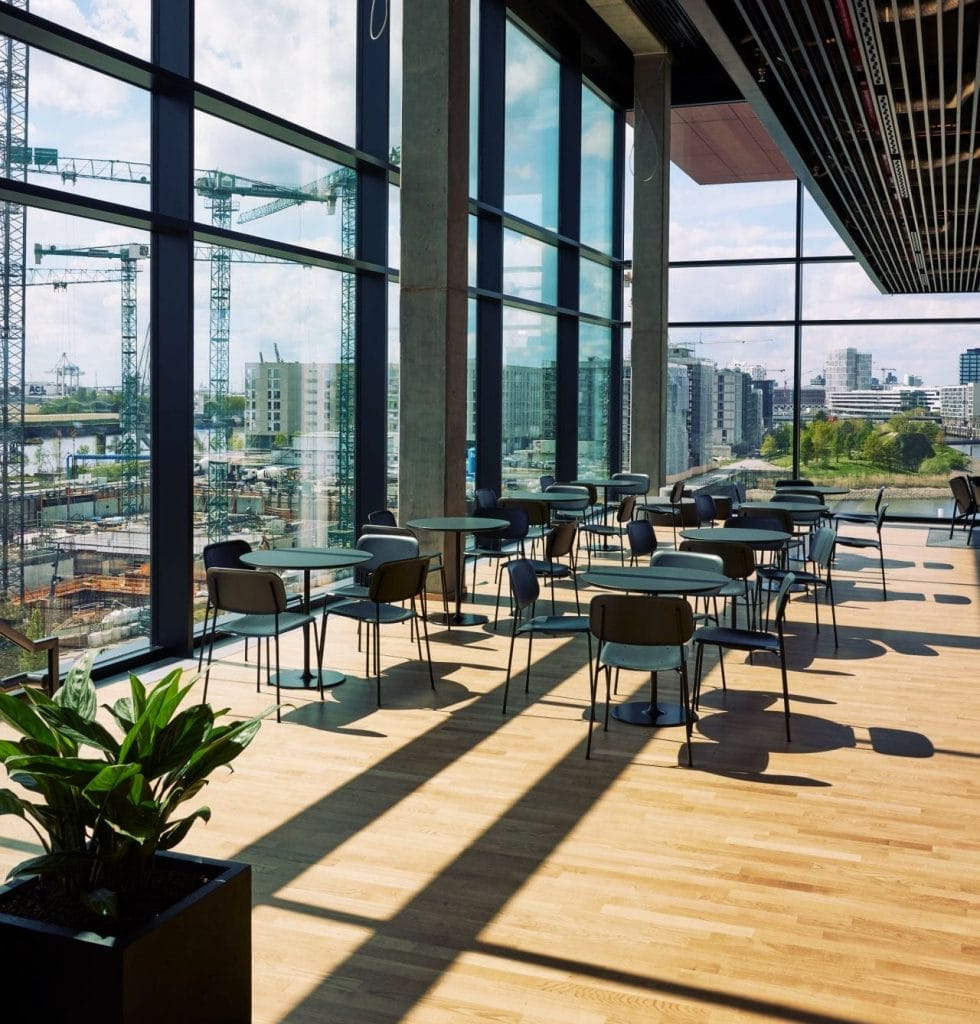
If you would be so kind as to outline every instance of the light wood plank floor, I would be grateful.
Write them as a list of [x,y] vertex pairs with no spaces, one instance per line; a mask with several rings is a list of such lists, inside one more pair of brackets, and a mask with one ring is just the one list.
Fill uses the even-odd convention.
[[[584,637],[535,642],[531,697],[512,686],[510,713],[500,715],[507,638],[480,628],[433,632],[434,694],[401,626],[384,633],[384,707],[378,711],[351,624],[330,620],[326,662],[350,676],[323,701],[295,693],[280,725],[269,722],[232,772],[217,777],[206,794],[215,816],[186,839],[185,850],[253,864],[255,1022],[602,1024],[799,1021],[821,1024],[960,1024],[980,1020],[980,828],[978,824],[980,552],[925,545],[926,529],[893,525],[884,530],[889,597],[883,602],[875,553],[841,553],[837,572],[840,648],[835,652],[828,621],[815,636],[812,601],[794,597],[789,610],[793,743],[785,742],[775,663],[729,655],[727,696],[714,666],[708,677],[689,770],[680,727],[650,730],[613,721],[584,761],[587,696]],[[263,706],[240,643],[226,645],[212,678],[212,701],[246,714]],[[0,818],[0,870],[33,851],[30,834],[14,819]],[[644,679],[625,675],[617,701],[645,692]],[[477,587],[476,604],[493,603],[489,570]],[[284,662],[297,664],[299,649],[293,639],[283,647]]]

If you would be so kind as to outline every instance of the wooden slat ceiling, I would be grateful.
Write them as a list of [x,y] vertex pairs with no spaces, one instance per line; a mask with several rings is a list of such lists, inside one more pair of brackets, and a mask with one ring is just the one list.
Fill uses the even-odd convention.
[[980,0],[670,0],[682,8],[801,177],[885,293],[974,292],[980,284],[980,139],[978,135],[980,56]]

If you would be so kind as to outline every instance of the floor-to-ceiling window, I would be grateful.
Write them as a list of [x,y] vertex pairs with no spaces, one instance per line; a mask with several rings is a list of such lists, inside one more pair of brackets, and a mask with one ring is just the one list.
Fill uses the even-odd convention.
[[[231,535],[269,546],[350,542],[360,516],[391,499],[396,483],[398,357],[389,306],[398,307],[388,269],[397,263],[401,3],[364,0],[293,0],[263,7],[245,0],[57,4],[44,0],[0,4],[5,111],[0,126],[3,244],[0,577],[3,616],[32,636],[56,632],[66,655],[92,645],[111,655],[153,646],[186,647],[193,633],[193,609],[202,599],[201,548]],[[15,649],[0,650],[0,676],[29,667]]]

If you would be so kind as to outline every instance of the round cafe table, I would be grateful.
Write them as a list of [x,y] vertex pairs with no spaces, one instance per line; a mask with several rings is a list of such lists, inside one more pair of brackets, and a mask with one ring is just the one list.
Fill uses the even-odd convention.
[[[258,568],[282,571],[304,571],[303,609],[306,614],[310,614],[310,580],[312,572],[349,567],[371,559],[371,553],[350,548],[286,548],[282,549],[257,550],[240,555],[240,562]],[[319,677],[310,669],[309,625],[304,625],[303,631],[304,666],[302,670],[280,671],[279,687],[296,689],[313,687]],[[322,670],[322,683],[323,687],[332,687],[343,683],[346,677],[341,673],[333,670]]]
[[[614,589],[637,593],[661,595],[712,594],[732,581],[723,574],[702,570],[651,566],[615,568],[584,572],[580,578],[582,582],[606,589]],[[651,727],[662,727],[684,725],[686,720],[685,708],[679,703],[661,701],[655,697],[654,701],[640,700],[621,703],[612,708],[612,717],[629,724]]]
[[822,495],[826,497],[839,497],[848,494],[851,488],[845,487],[838,487],[813,485],[811,486],[795,486],[777,487],[776,492],[790,492],[802,494],[818,495]]
[[438,613],[428,616],[429,620],[436,623],[458,626],[480,625],[488,622],[488,617],[481,614],[461,612],[461,604],[464,581],[464,536],[468,533],[480,533],[503,529],[510,525],[508,520],[485,517],[463,516],[423,517],[409,521],[406,525],[413,529],[455,534],[456,558],[456,591],[455,612],[448,615]]
[[581,493],[556,491],[510,491],[501,495],[501,500],[526,501],[538,501],[547,504],[552,504],[569,501],[581,500]]

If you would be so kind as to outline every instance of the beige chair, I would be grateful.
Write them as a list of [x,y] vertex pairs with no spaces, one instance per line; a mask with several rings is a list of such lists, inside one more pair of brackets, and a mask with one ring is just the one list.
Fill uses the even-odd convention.
[[[239,617],[221,622],[220,630],[224,633],[257,639],[256,678],[257,693],[261,689],[262,639],[272,640],[275,654],[277,721],[280,721],[280,661],[279,638],[281,634],[304,627],[315,627],[315,618],[312,614],[288,611],[285,589],[281,578],[274,572],[257,570],[213,567],[207,570],[208,599],[214,610],[204,683],[203,702],[207,702],[207,693],[219,612],[227,612]],[[321,643],[318,647],[317,666],[320,698],[323,699]],[[271,684],[271,670],[268,643],[266,649],[266,681]]]

